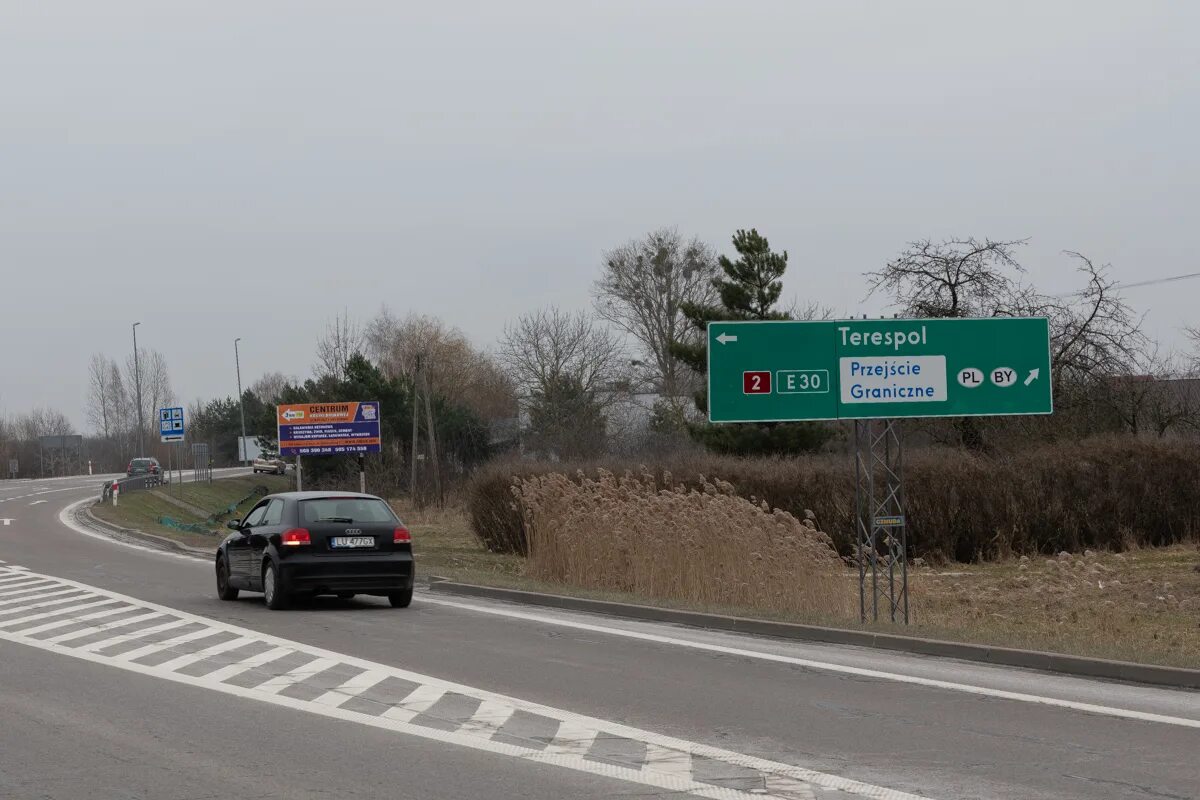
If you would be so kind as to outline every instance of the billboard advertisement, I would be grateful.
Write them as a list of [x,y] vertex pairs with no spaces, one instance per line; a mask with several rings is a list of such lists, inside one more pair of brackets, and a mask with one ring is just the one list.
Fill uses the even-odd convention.
[[277,405],[277,425],[280,456],[330,455],[343,454],[376,453],[381,450],[380,419],[380,404],[376,401]]

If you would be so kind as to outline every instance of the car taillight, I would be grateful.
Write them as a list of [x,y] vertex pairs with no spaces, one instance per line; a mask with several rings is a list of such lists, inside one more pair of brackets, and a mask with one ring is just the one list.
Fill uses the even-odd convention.
[[399,527],[394,530],[393,543],[396,544],[407,544],[411,543],[412,539],[410,532],[405,527]]
[[286,546],[294,546],[307,545],[311,544],[311,538],[308,529],[296,528],[287,530],[282,534],[281,539],[282,544]]

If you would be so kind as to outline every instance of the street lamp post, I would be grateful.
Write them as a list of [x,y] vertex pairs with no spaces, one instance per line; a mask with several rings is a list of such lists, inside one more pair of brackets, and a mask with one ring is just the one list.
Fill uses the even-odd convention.
[[237,372],[237,379],[239,403],[239,410],[241,422],[241,429],[242,433],[241,437],[240,450],[243,457],[243,466],[247,466],[249,462],[245,440],[246,436],[242,387],[240,377],[240,359],[238,345],[240,341],[240,337],[234,340],[235,350],[235,364]]
[[138,355],[136,329],[140,322],[135,322],[132,326],[134,355],[135,359],[135,381],[138,427],[138,456],[145,456],[144,443],[144,427],[140,373],[140,365]]

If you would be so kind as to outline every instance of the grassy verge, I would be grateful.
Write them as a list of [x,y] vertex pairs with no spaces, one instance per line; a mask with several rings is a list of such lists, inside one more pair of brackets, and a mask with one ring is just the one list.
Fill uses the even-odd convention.
[[[118,525],[172,538],[185,544],[198,547],[214,546],[225,535],[224,520],[246,514],[257,500],[257,496],[242,503],[233,515],[225,514],[228,507],[248,496],[258,487],[265,487],[267,493],[288,490],[290,483],[288,478],[268,474],[218,479],[211,482],[179,484],[154,490],[134,491],[121,495],[117,506],[105,503],[94,506],[91,512],[100,519]],[[183,523],[200,525],[209,529],[209,533],[188,532],[160,523],[164,517]],[[170,497],[215,516],[210,524],[208,518],[171,502]]]
[[[911,576],[911,608],[913,623],[907,627],[884,624],[861,626],[856,615],[785,613],[772,609],[768,603],[735,607],[638,596],[623,592],[594,590],[529,578],[522,558],[486,552],[473,535],[466,514],[460,509],[413,511],[399,501],[392,503],[413,532],[419,573],[474,583],[591,598],[848,628],[861,628],[926,637],[1177,666],[1200,667],[1200,547],[1190,545],[1055,558],[1011,559],[982,565],[913,568]],[[848,607],[857,610],[857,573],[847,569],[843,575]]]

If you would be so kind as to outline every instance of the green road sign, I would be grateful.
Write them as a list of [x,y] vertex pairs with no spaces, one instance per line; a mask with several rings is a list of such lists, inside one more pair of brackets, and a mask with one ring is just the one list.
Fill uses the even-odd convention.
[[708,324],[709,421],[716,422],[750,422],[915,417],[1052,414],[1048,320],[1044,318],[957,318],[946,319],[814,321],[714,322]]

